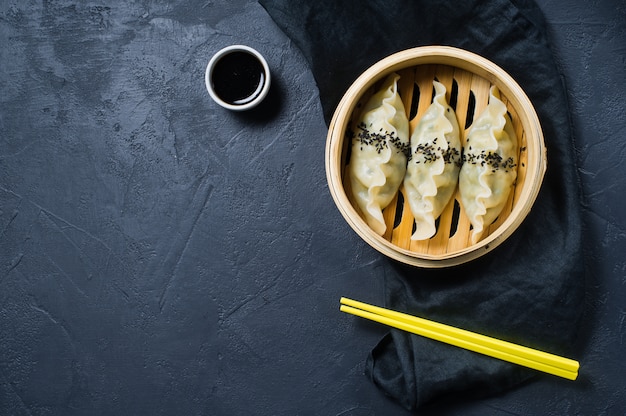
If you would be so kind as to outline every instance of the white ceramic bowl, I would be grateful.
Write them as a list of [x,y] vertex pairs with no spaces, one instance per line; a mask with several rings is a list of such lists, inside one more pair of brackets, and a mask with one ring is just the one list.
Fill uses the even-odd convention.
[[[265,98],[270,90],[271,78],[270,69],[263,55],[253,48],[245,45],[231,45],[220,50],[210,59],[205,72],[205,83],[208,93],[215,102],[224,108],[235,111],[243,111],[251,109],[259,105]],[[215,79],[215,70],[222,59],[230,55],[238,52],[242,52],[251,56],[256,60],[262,69],[262,76],[261,81],[251,93],[249,97],[241,103],[229,102],[222,97],[219,93],[220,86],[215,83],[220,81]]]

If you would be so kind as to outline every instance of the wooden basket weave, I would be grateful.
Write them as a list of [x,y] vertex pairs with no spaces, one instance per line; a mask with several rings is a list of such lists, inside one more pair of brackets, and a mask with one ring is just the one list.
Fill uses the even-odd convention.
[[[477,55],[461,49],[439,46],[426,46],[399,52],[380,61],[363,73],[350,87],[339,104],[330,123],[326,149],[326,173],[331,194],[341,213],[352,228],[369,244],[380,252],[403,263],[421,267],[443,267],[457,265],[476,258],[495,248],[514,232],[528,214],[538,194],[546,168],[546,151],[539,121],[531,102],[518,84],[504,71],[493,63]],[[346,131],[352,121],[354,109],[375,91],[378,83],[393,71],[400,75],[399,90],[409,119],[411,133],[431,102],[434,78],[446,86],[446,98],[455,110],[461,129],[461,141],[464,145],[472,120],[487,106],[490,85],[496,85],[500,91],[502,100],[506,105],[519,141],[519,153],[517,179],[506,206],[501,214],[489,227],[478,244],[471,244],[470,235],[471,225],[459,202],[458,187],[454,197],[443,212],[438,221],[436,234],[430,240],[416,241],[410,240],[414,227],[414,220],[401,187],[397,196],[383,212],[388,231],[382,236],[375,233],[366,223],[353,199],[346,173],[346,164],[349,157],[350,139],[346,138]]]

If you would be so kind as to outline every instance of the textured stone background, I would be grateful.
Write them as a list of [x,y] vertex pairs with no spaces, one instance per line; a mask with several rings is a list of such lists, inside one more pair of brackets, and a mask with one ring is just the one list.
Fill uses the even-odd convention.
[[[381,275],[394,272],[388,261],[365,245],[343,222],[327,191],[324,167],[325,128],[313,78],[302,56],[255,1],[88,2],[64,1],[2,1],[0,11],[0,415],[166,414],[189,415],[363,415],[404,414],[401,408],[387,399],[362,375],[364,359],[386,330],[348,317],[337,312],[340,295],[369,300],[381,297]],[[500,397],[424,410],[424,414],[494,415],[507,414],[623,414],[626,404],[624,351],[626,332],[626,215],[621,202],[626,190],[626,108],[623,94],[626,83],[626,4],[616,1],[541,1],[569,94],[583,196],[587,269],[587,300],[577,359],[581,360],[581,377],[574,383],[545,376]],[[265,106],[251,113],[232,114],[211,103],[203,83],[205,63],[219,47],[244,42],[264,52],[274,72],[274,88]]]

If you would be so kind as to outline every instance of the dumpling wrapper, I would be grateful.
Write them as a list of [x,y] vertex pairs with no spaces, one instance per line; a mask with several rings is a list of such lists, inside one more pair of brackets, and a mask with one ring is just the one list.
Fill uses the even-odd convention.
[[485,230],[501,213],[506,203],[517,176],[517,157],[518,141],[505,105],[499,98],[499,90],[493,85],[490,90],[489,104],[473,123],[464,146],[464,160],[459,177],[459,188],[462,205],[473,227],[471,235],[472,244],[477,243],[481,238]]
[[461,162],[461,152],[460,131],[455,112],[446,101],[446,87],[437,81],[433,81],[435,92],[432,104],[428,108],[418,123],[410,138],[411,154],[404,182],[404,190],[412,213],[415,219],[416,227],[411,240],[424,240],[432,237],[436,232],[435,222],[449,202],[456,190]]
[[386,228],[382,212],[395,197],[405,175],[407,158],[405,153],[408,147],[409,135],[409,122],[398,89],[397,83],[400,76],[394,73],[386,78],[379,91],[370,98],[365,105],[354,129],[349,168],[349,174],[353,196],[367,223],[377,234],[384,235]]

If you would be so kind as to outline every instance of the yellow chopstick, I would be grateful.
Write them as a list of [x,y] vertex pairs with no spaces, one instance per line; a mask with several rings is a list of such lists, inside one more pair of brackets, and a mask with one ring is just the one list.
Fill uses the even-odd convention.
[[413,333],[479,353],[575,381],[578,375],[579,363],[574,360],[475,333],[410,315],[378,307],[350,299],[342,297],[340,310],[345,312]]

